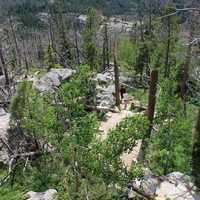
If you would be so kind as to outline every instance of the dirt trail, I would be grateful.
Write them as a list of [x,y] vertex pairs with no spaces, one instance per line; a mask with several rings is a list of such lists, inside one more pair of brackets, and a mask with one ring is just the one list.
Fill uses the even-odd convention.
[[[109,133],[112,129],[115,129],[118,124],[126,118],[141,114],[142,113],[135,113],[131,111],[129,111],[131,104],[131,102],[126,110],[122,110],[118,112],[115,113],[111,112],[107,113],[107,117],[108,117],[107,121],[103,121],[101,124],[100,129],[99,128],[101,135],[101,139],[104,140],[106,139]],[[140,155],[141,149],[142,140],[138,140],[136,145],[131,152],[127,153],[124,153],[121,157],[122,160],[125,166],[129,169],[130,169],[133,163],[137,162],[138,159]],[[125,106],[123,105],[120,107],[122,108]]]

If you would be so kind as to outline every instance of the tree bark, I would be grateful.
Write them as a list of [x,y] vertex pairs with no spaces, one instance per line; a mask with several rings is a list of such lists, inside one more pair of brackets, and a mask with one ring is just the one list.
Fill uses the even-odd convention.
[[14,28],[13,23],[11,17],[9,17],[9,19],[10,27],[14,42],[15,46],[16,53],[18,57],[18,63],[20,67],[21,65],[21,54],[18,42]]
[[196,130],[194,142],[192,154],[192,174],[194,178],[194,182],[197,187],[200,187],[200,167],[199,169],[200,163],[200,155],[199,157],[200,153],[200,108],[199,110],[198,117],[197,117]]
[[[184,114],[186,117],[187,113],[187,91],[189,75],[189,70],[191,62],[192,56],[192,45],[191,42],[188,46],[186,55],[185,62],[183,66],[183,69],[181,75],[181,97],[183,102],[184,110]],[[191,37],[190,42],[192,38],[193,37]]]
[[0,59],[2,67],[2,71],[5,77],[5,81],[6,87],[10,88],[9,87],[9,77],[7,68],[5,60],[3,53],[3,50],[1,40],[0,43]]
[[150,123],[149,132],[149,136],[150,136],[153,125],[154,115],[155,111],[156,99],[157,86],[158,80],[158,72],[157,70],[153,70],[151,73],[150,78],[150,85],[149,94],[148,107],[148,111],[147,115]]
[[196,126],[196,130],[199,135],[200,135],[200,108],[199,110],[197,120]]
[[103,70],[105,70],[108,66],[109,68],[110,63],[109,56],[109,47],[108,34],[108,30],[107,25],[105,22],[104,30],[104,34],[103,49]]
[[22,41],[24,56],[25,66],[28,74],[29,71],[29,65],[27,55],[27,50],[25,46],[25,41],[24,40]]
[[77,64],[80,65],[80,52],[78,43],[78,39],[77,28],[75,28],[75,46],[76,56]]
[[170,72],[169,59],[170,51],[171,35],[171,30],[170,17],[167,18],[167,24],[168,34],[167,38],[168,36],[167,41],[166,55],[165,62],[165,75],[164,73],[165,78],[168,78],[170,76]]
[[120,107],[118,106],[120,106],[120,88],[119,73],[119,68],[117,63],[117,59],[115,53],[114,54],[114,69],[115,83],[115,92],[116,102],[116,106]]

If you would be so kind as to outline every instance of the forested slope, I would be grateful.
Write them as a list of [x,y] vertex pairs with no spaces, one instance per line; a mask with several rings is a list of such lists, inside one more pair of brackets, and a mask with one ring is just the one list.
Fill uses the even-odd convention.
[[[15,1],[1,2],[4,17],[0,26],[0,168],[0,200],[39,200],[44,199],[71,200],[155,200],[159,199],[184,200],[200,200],[200,60],[200,9],[198,0],[172,3],[172,1],[83,1],[66,1],[58,0],[50,1]],[[178,10],[178,7],[189,6],[184,10]],[[101,14],[108,12],[110,17]],[[134,12],[131,17],[126,13]]]

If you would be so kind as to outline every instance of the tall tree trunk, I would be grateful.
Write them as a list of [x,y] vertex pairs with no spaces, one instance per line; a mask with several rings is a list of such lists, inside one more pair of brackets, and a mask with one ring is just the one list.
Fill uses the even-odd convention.
[[5,77],[5,83],[7,88],[9,88],[9,77],[7,68],[5,60],[3,53],[3,49],[1,41],[0,42],[0,59],[2,67],[2,71]]
[[28,74],[29,71],[29,65],[27,55],[27,51],[25,45],[25,41],[24,40],[22,41],[24,56],[25,66]]
[[106,23],[105,34],[106,48],[106,63],[108,68],[110,65],[110,59],[109,46],[108,33],[108,28]]
[[150,78],[150,84],[149,93],[148,108],[147,115],[150,123],[149,132],[149,136],[150,136],[153,125],[154,115],[155,111],[156,99],[157,86],[158,80],[158,72],[157,70],[153,70],[151,73]]
[[21,54],[18,42],[14,28],[14,27],[11,17],[9,17],[9,21],[10,27],[14,42],[15,46],[16,53],[18,57],[18,64],[20,67],[22,63],[21,62]]
[[115,84],[115,92],[116,102],[116,106],[118,106],[119,108],[120,104],[120,89],[119,74],[119,68],[117,62],[116,54],[114,52],[114,70]]
[[142,8],[140,2],[137,9],[139,19],[140,29],[140,38],[143,43],[144,41],[144,36],[143,23]]
[[52,11],[50,10],[51,15],[49,19],[49,34],[50,42],[52,46],[53,49],[56,49],[55,40],[53,27],[52,20]]
[[104,28],[104,32],[103,47],[103,70],[105,70],[108,66],[109,68],[110,63],[109,56],[109,47],[108,34],[108,30],[107,25],[105,22]]
[[191,41],[192,37],[190,40],[190,44],[188,46],[185,60],[185,64],[184,62],[181,78],[181,95],[183,102],[184,110],[184,114],[186,117],[187,113],[187,94],[188,88],[187,90],[188,84],[189,74],[189,70],[191,62],[192,56],[192,46]]
[[165,78],[168,78],[170,76],[170,72],[169,59],[170,51],[171,35],[171,30],[170,17],[167,18],[167,24],[168,34],[167,38],[168,36],[167,41],[166,55],[165,62],[165,75],[164,73]]
[[194,178],[194,182],[197,187],[200,187],[200,166],[199,168],[200,164],[200,155],[199,157],[200,153],[200,110],[199,108],[199,112],[198,114],[196,127],[195,142],[193,147],[192,158],[192,174]]
[[149,3],[149,33],[151,39],[152,36],[152,0],[150,0]]
[[75,33],[74,32],[75,38],[75,46],[76,56],[77,64],[80,65],[80,53],[79,49],[78,40],[77,28],[76,27],[74,31]]

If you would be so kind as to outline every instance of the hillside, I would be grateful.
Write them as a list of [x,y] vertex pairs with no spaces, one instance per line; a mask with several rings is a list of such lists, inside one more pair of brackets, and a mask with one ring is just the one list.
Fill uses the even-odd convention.
[[200,200],[200,2],[196,0],[189,1],[157,0],[43,0],[1,0],[0,5],[0,191],[0,200]]

